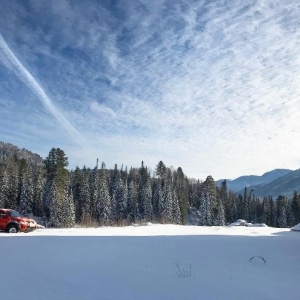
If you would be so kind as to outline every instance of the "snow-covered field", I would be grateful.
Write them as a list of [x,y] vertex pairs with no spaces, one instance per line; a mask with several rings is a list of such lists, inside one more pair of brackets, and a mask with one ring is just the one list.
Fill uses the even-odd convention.
[[295,232],[288,229],[249,227],[209,227],[161,225],[135,227],[84,229],[40,229],[36,232],[25,234],[12,234],[0,233],[0,262],[1,266],[0,277],[0,299],[21,300],[44,300],[135,299],[223,299],[279,300],[300,299],[300,232]]

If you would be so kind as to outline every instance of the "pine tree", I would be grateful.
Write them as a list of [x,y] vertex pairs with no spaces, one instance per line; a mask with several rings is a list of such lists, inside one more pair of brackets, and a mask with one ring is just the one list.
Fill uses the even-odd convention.
[[297,191],[295,191],[293,195],[292,201],[291,204],[291,226],[293,226],[299,223],[300,223],[300,197]]
[[0,207],[8,207],[10,206],[7,206],[7,202],[9,190],[9,184],[8,177],[6,169],[3,174],[0,179],[1,179],[0,186]]
[[216,226],[224,226],[225,224],[225,217],[224,208],[223,204],[222,199],[223,198],[219,197],[217,199],[217,204],[216,209],[215,207],[216,212],[213,224]]
[[160,218],[160,205],[162,197],[162,194],[161,181],[162,180],[153,178],[152,193],[153,214],[153,217],[157,222]]
[[52,227],[55,227],[60,228],[58,227],[63,227],[62,216],[62,209],[60,195],[58,188],[56,185],[55,181],[53,181],[49,191],[50,195],[49,196],[50,201],[49,203],[50,223]]
[[197,202],[196,200],[199,216],[199,225],[202,226],[207,226],[208,224],[208,223],[207,216],[210,221],[210,208],[206,192],[205,193],[205,188],[204,183],[200,184],[198,181],[198,191]]
[[125,199],[126,195],[125,194],[125,190],[124,184],[122,180],[121,174],[117,167],[117,165],[115,165],[113,176],[111,182],[111,196],[114,207],[113,208],[113,214],[114,219],[116,219],[118,225],[123,223],[122,222],[122,221],[125,217],[126,205],[127,199]]
[[104,163],[102,163],[101,172],[100,171],[99,190],[99,199],[97,204],[96,202],[96,207],[98,219],[101,225],[109,225],[113,221],[112,214],[111,200],[109,192],[108,177],[106,167]]
[[96,214],[95,203],[97,203],[97,199],[99,196],[99,177],[98,162],[98,158],[96,164],[96,165],[93,170],[90,171],[89,181],[90,201],[90,212],[91,220],[95,220],[97,219]]
[[200,215],[200,224],[198,225],[207,226],[212,226],[215,222],[215,221],[218,217],[219,212],[219,208],[223,210],[223,207],[218,208],[217,205],[217,195],[215,182],[211,176],[208,176],[202,186],[200,192],[200,205],[199,209]]
[[28,175],[29,174],[23,173],[21,181],[21,191],[19,208],[19,212],[23,215],[27,215],[32,214],[33,210],[32,211],[33,199],[33,195],[32,184],[31,180]]
[[277,211],[277,226],[280,228],[286,228],[287,226],[287,200],[285,196],[280,195],[276,201]]
[[63,225],[63,227],[70,228],[75,226],[75,208],[73,196],[70,188],[69,191],[69,192],[64,194],[64,196],[67,198],[62,201],[66,204],[62,207],[64,217],[62,221]]
[[272,196],[269,196],[269,200],[271,215],[270,225],[273,227],[276,227],[277,225],[277,211],[276,204],[273,200]]
[[271,209],[271,207],[269,199],[266,197],[263,198],[262,207],[262,222],[268,225],[268,226],[272,226]]
[[147,221],[151,221],[153,217],[153,213],[152,196],[152,189],[150,176],[148,174],[146,182],[143,188],[143,203],[144,207],[143,208],[144,214],[143,218]]
[[163,223],[172,223],[173,219],[173,190],[171,185],[170,178],[167,178],[169,179],[165,181],[164,189],[162,195],[162,200],[160,206],[160,213],[161,219]]
[[79,200],[81,207],[82,212],[81,219],[81,223],[85,225],[90,225],[91,221],[91,199],[89,179],[90,175],[90,170],[88,169],[84,166],[83,170],[82,171],[82,175],[80,188],[79,195],[80,193],[79,199],[81,200]]
[[292,225],[291,226],[292,222],[292,201],[289,199],[287,199],[286,213],[287,221],[287,227],[291,227]]
[[52,148],[48,156],[45,161],[45,165],[47,172],[47,198],[49,202],[49,215],[52,226],[57,227],[68,227],[72,224],[75,217],[75,213],[74,210],[70,210],[69,185],[69,180],[68,171],[66,168],[68,165],[68,160],[63,150],[59,149]]
[[33,213],[35,216],[39,216],[41,217],[45,215],[44,208],[44,201],[43,203],[44,195],[44,184],[45,186],[44,172],[42,168],[40,168],[35,171],[34,175],[33,184]]
[[238,219],[237,217],[237,213],[238,199],[235,193],[231,191],[229,191],[228,194],[228,203],[227,210],[228,208],[227,214],[225,218],[225,219],[231,223]]
[[7,168],[8,182],[7,197],[4,204],[5,206],[12,209],[16,209],[18,205],[20,193],[19,178],[19,168],[17,162],[10,160],[8,163]]
[[167,169],[165,165],[162,161],[159,161],[159,162],[156,167],[156,175],[159,177],[157,178],[163,179],[165,177]]
[[131,222],[136,222],[137,217],[138,213],[138,189],[136,184],[133,178],[131,178],[129,179],[128,190],[128,195],[127,210],[130,223]]
[[44,161],[46,172],[46,180],[44,194],[44,204],[46,216],[50,216],[50,202],[53,202],[51,198],[53,194],[51,188],[52,190],[54,182],[57,189],[57,193],[65,193],[66,187],[68,183],[68,172],[66,168],[68,165],[68,159],[65,155],[64,151],[59,148],[52,148],[49,153],[48,157]]
[[229,219],[229,209],[230,205],[228,196],[227,185],[227,181],[225,180],[221,183],[221,187],[219,189],[217,186],[217,193],[218,197],[220,197],[222,201],[224,208],[225,219]]
[[200,192],[200,182],[198,179],[197,181],[194,179],[189,179],[188,181],[189,185],[188,192],[188,203],[189,207],[193,207],[198,209],[200,206],[199,198]]
[[245,186],[244,191],[243,204],[244,208],[243,210],[243,214],[242,218],[249,222],[250,220],[250,194],[249,196],[248,191],[246,187]]
[[173,223],[178,224],[182,224],[181,212],[180,209],[179,200],[175,188],[173,192],[172,210],[172,219]]
[[71,183],[72,193],[74,201],[75,209],[75,222],[79,222],[78,223],[81,221],[82,213],[82,206],[80,194],[80,188],[82,184],[82,173],[78,166],[76,167],[74,172],[71,172]]
[[128,218],[128,184],[128,179],[127,170],[125,173],[121,168],[121,172],[122,184],[123,182],[122,187],[123,191],[122,192],[122,206],[124,209],[123,214],[123,218],[126,219]]
[[138,188],[138,197],[139,215],[139,219],[148,221],[152,219],[153,215],[152,198],[152,189],[151,184],[150,175],[149,175],[146,167],[144,167],[143,161],[140,170],[140,176]]
[[180,209],[181,224],[186,224],[187,220],[188,210],[189,203],[188,202],[188,195],[189,191],[188,182],[187,178],[185,177],[181,167],[180,166],[175,174],[175,182],[176,192],[178,196],[178,198]]

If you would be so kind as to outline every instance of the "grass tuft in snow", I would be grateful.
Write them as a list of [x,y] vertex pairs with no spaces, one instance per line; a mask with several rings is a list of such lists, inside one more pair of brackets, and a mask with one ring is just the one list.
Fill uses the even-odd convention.
[[[192,276],[192,269],[191,264],[190,264],[188,269],[184,269],[184,268],[180,266],[178,262],[174,262],[175,266],[176,266],[176,270],[175,273],[176,273],[178,277],[183,278],[191,278]],[[195,276],[194,277],[195,279]]]

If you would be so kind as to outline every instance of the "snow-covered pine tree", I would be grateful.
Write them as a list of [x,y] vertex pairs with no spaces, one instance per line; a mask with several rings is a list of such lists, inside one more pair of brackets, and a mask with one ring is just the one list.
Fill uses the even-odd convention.
[[299,223],[300,223],[300,196],[296,190],[293,195],[293,197],[291,203],[291,226],[293,226]]
[[113,217],[116,221],[118,226],[122,224],[123,217],[124,218],[125,217],[126,203],[124,199],[125,195],[124,194],[125,190],[121,176],[121,174],[117,167],[116,163],[114,168],[113,175],[111,181],[111,193],[112,205],[113,205],[112,209]]
[[225,216],[223,202],[221,197],[217,197],[217,202],[215,210],[216,212],[215,217],[214,215],[213,225],[218,226],[224,226],[225,224]]
[[229,191],[228,194],[228,205],[227,210],[228,208],[227,215],[225,215],[225,219],[231,223],[238,219],[237,216],[237,205],[238,199],[235,192],[231,191]]
[[28,174],[24,172],[22,175],[21,184],[21,191],[19,207],[18,209],[21,214],[23,215],[27,215],[32,214],[33,210],[32,208],[33,202],[33,188],[31,179]]
[[127,170],[125,171],[123,171],[123,167],[122,166],[121,172],[121,176],[123,185],[122,186],[123,190],[122,195],[122,206],[124,207],[123,218],[126,219],[128,218],[128,209],[127,211],[128,203],[128,177]]
[[46,170],[47,170],[48,189],[49,209],[50,223],[55,227],[68,227],[73,221],[75,214],[72,214],[69,209],[70,204],[69,197],[69,180],[68,171],[66,168],[68,165],[68,159],[65,155],[64,151],[58,148],[52,148],[48,156],[45,161]]
[[159,206],[161,202],[162,195],[161,180],[159,179],[153,178],[152,181],[153,182],[152,189],[152,195],[153,213],[153,218],[158,221],[160,218],[160,213]]
[[135,177],[135,170],[134,170],[131,168],[129,172],[128,181],[128,198],[127,205],[128,217],[130,222],[136,222],[136,221],[138,218],[139,213],[138,202],[138,189]]
[[286,213],[287,219],[287,227],[291,227],[292,221],[292,208],[291,210],[292,204],[291,206],[292,202],[291,199],[287,199]]
[[164,179],[166,175],[167,169],[165,165],[162,161],[159,161],[159,162],[156,167],[156,176],[160,179]]
[[53,195],[53,184],[55,180],[57,184],[58,182],[57,178],[58,176],[58,171],[57,171],[59,163],[58,160],[58,152],[56,148],[52,148],[49,153],[47,158],[44,161],[45,168],[46,172],[46,180],[44,188],[44,208],[46,217],[50,217],[50,202],[53,202],[51,198]]
[[248,190],[246,186],[244,189],[243,205],[243,209],[242,211],[243,213],[242,218],[249,222],[250,220],[250,194],[248,194]]
[[181,213],[179,203],[178,197],[175,188],[173,192],[172,210],[172,219],[173,223],[178,224],[182,224]]
[[217,197],[220,197],[222,201],[224,209],[225,219],[229,219],[228,217],[230,204],[229,201],[227,186],[227,181],[225,180],[223,180],[220,187],[217,187]]
[[275,227],[277,226],[277,209],[276,204],[273,200],[272,196],[269,196],[269,200],[271,215],[271,221],[270,226]]
[[91,217],[93,220],[97,220],[97,216],[96,205],[99,201],[99,192],[100,180],[100,176],[98,166],[98,158],[97,161],[96,165],[91,174],[90,179],[90,194],[91,192],[90,199],[91,199],[90,203]]
[[7,170],[8,182],[7,180],[8,186],[7,193],[7,197],[5,200],[5,207],[11,208],[12,209],[16,209],[19,201],[20,192],[19,185],[19,172],[18,161],[14,162],[14,161],[10,159],[7,164]]
[[200,193],[200,206],[199,210],[200,216],[200,220],[199,225],[204,226],[212,226],[215,218],[216,218],[218,211],[216,207],[217,205],[216,187],[213,178],[209,175],[204,182],[201,188]]
[[34,173],[33,184],[33,215],[42,217],[45,215],[44,208],[44,201],[43,203],[44,197],[44,189],[45,183],[44,174],[44,170],[41,168],[37,168]]
[[96,206],[98,219],[101,225],[107,225],[111,224],[112,220],[112,211],[110,194],[109,193],[108,176],[105,164],[103,161],[100,173],[99,190],[99,199],[97,204],[96,202]]
[[53,181],[51,187],[50,185],[49,194],[49,206],[50,222],[51,226],[56,228],[63,227],[63,214],[61,202],[61,195],[59,191],[55,181]]
[[146,182],[143,188],[143,196],[144,198],[143,203],[144,207],[143,209],[144,213],[144,217],[143,217],[145,221],[152,221],[153,215],[152,195],[152,189],[150,175],[148,175],[147,178]]
[[80,201],[82,213],[81,218],[81,223],[84,225],[90,225],[92,220],[91,215],[91,202],[90,183],[89,185],[90,179],[89,180],[90,174],[90,170],[88,169],[84,166],[83,170],[82,171],[82,175],[79,196],[80,198],[79,203]]
[[266,197],[263,198],[262,207],[262,219],[261,219],[263,223],[267,224],[268,226],[272,226],[271,217],[271,209],[269,199]]
[[181,222],[182,224],[186,224],[187,220],[188,208],[189,205],[188,200],[188,195],[189,191],[188,180],[185,176],[183,172],[181,167],[179,167],[175,173],[174,171],[174,179],[175,183],[176,193],[177,194],[180,208]]
[[287,226],[287,200],[285,196],[280,195],[277,199],[276,201],[277,213],[277,226],[280,228],[286,228]]
[[212,221],[211,220],[211,205],[208,193],[207,193],[205,185],[203,184],[201,189],[200,190],[198,198],[199,206],[198,213],[199,211],[199,225],[202,226],[210,226]]
[[75,222],[79,222],[78,223],[81,221],[82,213],[82,205],[80,195],[80,187],[82,183],[82,173],[78,166],[75,169],[75,171],[71,172],[70,179],[71,177],[71,183],[72,193],[74,201],[75,207]]
[[170,169],[167,169],[167,170],[164,181],[163,182],[161,198],[159,204],[159,213],[161,221],[161,222],[166,223],[172,223],[173,221],[173,198],[174,194],[173,193],[172,178]]
[[9,185],[7,171],[5,170],[0,178],[0,207],[8,207],[7,204],[8,195],[9,191]]
[[195,209],[199,209],[200,205],[199,200],[200,181],[198,179],[197,181],[194,179],[189,179],[189,184],[188,199],[189,207],[193,207]]
[[138,193],[139,215],[139,219],[148,221],[152,219],[153,214],[152,199],[152,191],[150,175],[149,175],[146,167],[144,167],[144,163],[142,161],[141,167],[139,171],[140,175],[138,189]]
[[262,211],[262,207],[260,199],[257,196],[256,198],[253,194],[251,202],[251,206],[250,221],[254,223],[258,223],[261,219]]
[[63,199],[64,206],[63,204],[62,209],[62,213],[64,216],[64,218],[62,220],[62,227],[70,228],[75,226],[75,208],[73,196],[70,188],[69,187],[69,192],[64,193],[64,197],[66,197],[66,199]]

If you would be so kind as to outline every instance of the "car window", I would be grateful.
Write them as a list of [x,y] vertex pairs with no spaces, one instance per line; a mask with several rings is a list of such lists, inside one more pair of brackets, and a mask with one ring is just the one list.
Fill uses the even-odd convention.
[[10,216],[13,217],[21,217],[20,213],[16,211],[12,211],[11,213],[10,211]]

